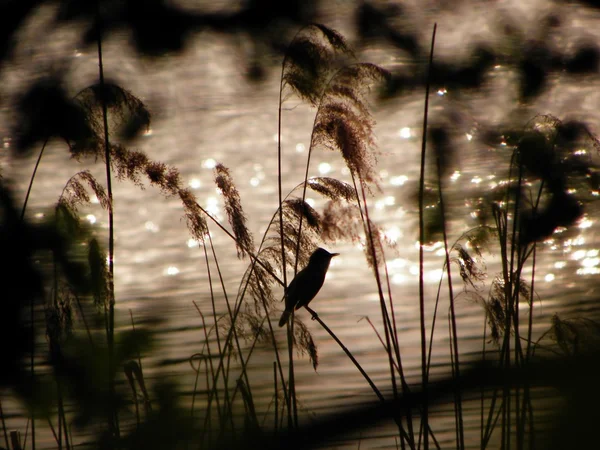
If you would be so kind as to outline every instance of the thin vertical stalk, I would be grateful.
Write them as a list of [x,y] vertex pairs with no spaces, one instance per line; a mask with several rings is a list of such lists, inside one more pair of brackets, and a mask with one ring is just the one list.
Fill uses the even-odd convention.
[[281,146],[282,120],[282,108],[283,98],[282,98],[284,86],[284,72],[287,59],[287,50],[282,61],[279,92],[278,113],[278,135],[277,133],[278,141],[277,140],[278,148],[278,194],[279,228],[281,244],[282,271],[284,290],[287,289],[287,276],[286,269],[285,244],[283,226],[283,211],[282,204],[283,200],[282,189],[282,150]]
[[[529,302],[530,306],[530,311],[528,325],[526,355],[526,362],[529,362],[532,355],[532,348],[531,344],[532,340],[533,324],[534,297],[535,287],[535,275],[537,248],[536,242],[534,242],[531,249],[532,261],[532,272],[531,279],[530,298]],[[544,184],[542,180],[539,188],[535,204],[533,210],[536,215],[538,208],[542,195]]]
[[[246,373],[249,363],[250,359],[256,347],[259,342],[259,334],[255,333],[253,339],[252,343],[248,351],[245,359],[242,363],[242,371],[239,377],[245,376],[245,371]],[[232,398],[234,398],[239,388],[239,382],[234,389],[233,393]],[[268,319],[268,315],[261,320],[260,326],[261,328]]]
[[[279,229],[281,245],[281,253],[284,294],[287,290],[287,273],[285,251],[285,241],[283,225],[283,214],[282,175],[282,170],[281,166],[282,158],[281,138],[282,122],[282,110],[284,82],[284,72],[288,56],[288,52],[286,51],[282,62],[280,80],[278,108],[278,132],[277,136],[278,152],[278,195]],[[297,409],[295,391],[294,366],[293,363],[293,329],[294,315],[292,311],[291,330],[289,320],[287,327],[288,349],[288,357],[289,361],[288,374],[289,383],[288,388],[288,397],[286,399],[288,407],[288,428],[292,428],[293,423],[297,426]],[[294,274],[297,270],[297,255],[296,260]],[[292,420],[292,408],[294,412],[294,422]],[[290,410],[289,405],[293,405]],[[285,385],[284,380],[281,382]]]
[[295,390],[295,381],[294,360],[293,356],[294,338],[293,339],[295,316],[295,310],[292,310],[291,320],[288,321],[287,326],[288,352],[289,365],[288,380],[288,393],[289,397],[288,404],[292,407],[288,411],[288,428],[296,427],[298,426],[297,405],[297,400]]
[[[532,268],[531,283],[529,305],[529,313],[527,335],[526,357],[525,364],[529,364],[532,353],[531,346],[532,339],[533,325],[535,275],[537,246],[534,242],[532,250]],[[528,418],[529,430],[528,434],[529,440],[529,448],[533,450],[535,441],[534,436],[534,427],[531,400],[531,393],[529,383],[525,379],[523,404],[522,409],[522,416]],[[520,432],[521,436],[525,436],[525,423],[524,421]]]
[[[388,273],[385,263],[385,256],[383,261],[385,269],[390,306],[392,313],[392,322],[390,320],[383,294],[381,281],[377,266],[377,262],[368,209],[364,187],[361,180],[362,198],[362,202],[358,191],[355,174],[351,172],[352,180],[357,203],[362,222],[367,238],[371,244],[372,258],[375,263],[374,272],[378,289],[378,294],[380,298],[380,310],[381,308],[386,341],[383,345],[387,352],[390,365],[394,398],[397,398],[397,389],[394,368],[394,362],[391,351],[393,345],[397,363],[397,368],[400,376],[403,392],[409,392],[409,388],[405,378],[399,348],[399,344],[397,336],[396,325]],[[414,435],[412,423],[412,414],[410,410],[407,413],[408,434],[410,438],[407,443],[414,449]],[[401,441],[402,449],[404,449],[405,442],[404,437]],[[402,428],[401,421],[398,426]],[[405,434],[403,429],[400,434]],[[364,204],[364,213],[363,210],[363,202]]]
[[82,306],[81,301],[78,295],[75,295],[75,297],[77,304],[86,332],[88,339],[93,350],[95,346],[91,332]]
[[[34,386],[35,380],[35,324],[34,326],[35,314],[34,310],[35,308],[34,299],[32,296],[30,304],[31,337],[32,344],[31,348],[30,365],[30,373],[31,393],[35,392]],[[38,156],[28,187],[21,212],[20,218],[21,222],[24,220],[24,216],[32,188],[35,177],[48,141],[48,138],[46,138]],[[32,433],[32,450],[36,450],[35,427],[35,411],[32,411],[31,417]],[[33,406],[35,402],[32,402],[32,408],[36,408]]]
[[273,361],[274,393],[275,394],[274,401],[274,434],[277,435],[278,429],[278,409],[279,405],[278,400],[278,393],[277,370],[277,365],[276,361]]
[[[49,416],[46,418],[51,432],[56,442],[58,443],[59,439],[55,429]],[[60,424],[60,420],[59,418],[59,422]]]
[[49,139],[50,138],[46,138],[35,163],[33,172],[31,176],[27,191],[22,208],[20,220],[23,221],[26,209],[31,192],[34,180],[38,169],[47,144]]
[[[222,356],[223,351],[220,340],[218,328],[218,319],[216,313],[215,298],[214,294],[212,277],[205,240],[202,241],[207,272],[213,316],[213,319],[217,344],[218,354]],[[225,387],[224,392],[224,398],[223,415],[230,406],[227,386],[228,382],[228,374],[225,372],[223,366],[219,367],[224,370],[222,373]],[[214,374],[215,379],[215,389],[216,387],[216,381],[218,378],[219,374],[218,372]],[[224,415],[222,418],[220,413],[219,415],[221,420],[221,426],[223,426],[224,420]],[[236,329],[233,325],[232,328]]]
[[[281,245],[281,256],[284,294],[287,290],[287,273],[285,251],[285,240],[283,226],[283,211],[282,204],[283,200],[282,189],[282,171],[281,167],[282,157],[281,139],[282,119],[282,104],[283,100],[282,96],[284,87],[284,72],[287,59],[287,52],[286,50],[282,63],[280,80],[278,110],[278,143],[278,179],[279,229]],[[288,370],[289,388],[288,393],[289,397],[287,400],[288,405],[292,405],[292,409],[288,408],[288,427],[292,428],[293,423],[298,426],[297,415],[297,409],[295,391],[293,355],[293,327],[294,315],[292,312],[292,322],[291,329],[288,321],[288,350],[289,366]],[[297,271],[297,259],[296,257],[295,272]],[[292,410],[294,420],[292,423]]]
[[[225,346],[226,348],[233,335],[235,340],[242,365],[242,375],[245,377],[248,390],[250,390],[250,384],[247,373],[246,368],[250,356],[249,354],[245,364],[241,352],[241,348],[235,327],[235,321],[242,305],[242,300],[244,296],[250,279],[250,274],[247,278],[240,296],[234,307],[234,311],[232,313],[230,305],[214,247],[212,243],[212,238],[208,235],[211,245],[211,249],[223,290],[232,325],[226,339]],[[262,297],[262,303],[269,328],[277,363],[279,368],[283,388],[287,404],[288,398],[284,380],[282,367],[274,332],[265,299]],[[284,283],[259,260],[258,257],[253,255],[251,249],[245,249],[252,259],[252,265],[250,271],[251,274],[255,264],[259,264],[277,281],[282,284]],[[268,229],[275,219],[277,215],[282,209],[280,204],[279,208],[270,221]],[[235,237],[215,221],[229,236],[235,239]],[[265,241],[265,235],[259,247],[259,251]],[[291,409],[288,402],[288,411],[292,410]],[[235,393],[239,384],[236,384]],[[291,424],[291,411],[289,418]],[[221,368],[222,364],[218,366]],[[251,399],[251,392],[249,392]]]
[[[252,261],[249,273],[253,271],[256,264],[260,265],[274,280],[283,286],[283,283],[276,274],[259,259],[252,249],[246,248],[240,243],[237,244],[242,246]],[[245,282],[239,293],[234,306],[232,324],[234,324],[241,309],[243,299],[247,289],[249,281],[249,277],[247,277]],[[196,205],[201,212],[215,224],[228,236],[232,239],[237,242],[236,237],[200,205],[197,202]],[[287,390],[284,381],[283,371],[278,351],[274,350],[279,368],[280,376],[282,380],[282,387],[284,391],[284,397],[287,403],[288,399]],[[225,339],[224,347],[227,347],[233,335],[233,331],[230,329]],[[213,399],[214,389],[211,389],[208,399],[208,409]],[[220,355],[219,364],[217,368],[217,372],[221,370],[221,366],[223,365],[224,355]],[[272,340],[276,342],[273,333]]]
[[[140,389],[142,390],[142,394],[144,399],[144,407],[146,414],[148,413],[150,402],[148,398],[146,390],[144,386],[140,385]],[[143,366],[141,356],[141,354],[138,350],[137,355],[137,361],[141,378],[142,384],[144,379]],[[139,403],[138,399],[136,394],[135,399],[137,426],[139,429],[140,422]],[[132,332],[136,333],[135,323],[133,313],[131,309],[129,309]],[[138,379],[138,384],[140,384],[139,381]]]
[[[27,440],[29,435],[29,430],[30,420],[29,417],[26,426],[25,436],[23,440],[23,442],[21,448],[26,448],[27,444]],[[17,433],[19,432],[14,431],[12,432],[11,433],[11,439],[13,435],[13,433]],[[20,433],[16,436],[20,438]]]
[[[532,268],[530,292],[529,305],[529,315],[527,325],[527,342],[523,364],[525,365],[529,364],[532,353],[533,314],[534,310],[535,274],[536,264],[537,246],[534,242],[529,253],[524,255],[523,260],[524,262],[531,253],[532,261]],[[534,434],[533,418],[531,406],[531,395],[529,383],[525,379],[523,389],[524,391],[522,405],[520,410],[521,418],[521,422],[519,425],[518,438],[522,448],[524,445],[526,421],[529,425],[529,448],[532,449],[534,442]],[[542,181],[540,185],[535,203],[533,209],[533,213],[535,217],[543,191],[544,182]]]
[[385,399],[380,391],[365,371],[352,354],[348,349],[342,342],[320,318],[317,313],[308,306],[305,306],[305,309],[312,315],[312,319],[317,321],[328,333],[336,342],[340,347],[346,354],[354,364],[355,366],[363,376],[379,400],[383,402]]
[[[378,293],[380,301],[380,307],[382,315],[382,319],[384,324],[385,338],[391,377],[394,398],[398,399],[398,394],[396,382],[395,371],[393,363],[392,346],[389,326],[390,320],[385,303],[380,276],[378,268],[378,262],[375,247],[375,241],[373,238],[373,232],[370,221],[364,186],[361,179],[359,179],[361,189],[365,219],[363,222],[365,227],[366,238],[370,241],[371,255],[373,262],[373,269],[375,276],[378,289]],[[355,188],[356,190],[356,183],[354,183]],[[353,175],[353,182],[354,180],[354,173]]]
[[[277,348],[277,342],[275,338],[275,333],[269,314],[269,312],[265,298],[261,297],[263,307],[265,315],[265,319],[268,325],[273,347],[274,353],[275,351],[276,360],[280,368],[281,368],[278,346]],[[247,359],[245,363],[241,355],[241,349],[240,352],[240,358],[242,362],[242,374],[246,379],[247,384],[248,382],[248,390],[249,388],[249,381],[247,377],[247,365],[251,354],[253,350],[257,340],[257,336],[256,335]],[[295,413],[294,417],[295,419],[295,426],[298,427],[297,416],[297,411],[295,401],[295,391],[294,393],[294,401],[293,405]],[[283,384],[283,372],[281,372],[282,382]]]
[[[212,356],[210,347],[209,336],[208,337],[206,322],[203,314],[195,301],[191,302],[193,303],[200,317],[202,322],[205,339],[208,358],[208,363],[206,363],[207,369],[211,369],[210,370],[211,377],[213,381],[212,391],[216,393],[214,394],[217,409],[217,413],[220,419],[222,418],[222,414],[221,407],[217,390],[217,386],[218,372],[215,372],[214,367],[212,360]],[[210,415],[210,409],[209,409],[207,413],[207,417],[205,418],[204,429],[208,426],[207,420],[209,419]],[[198,366],[198,372],[200,368],[200,362]],[[210,407],[210,403],[208,403],[208,409]],[[215,323],[215,330],[217,326]],[[215,331],[218,333],[218,330]]]
[[[194,417],[194,413],[195,403],[197,392],[198,383],[200,375],[200,369],[202,362],[201,358],[198,361],[198,370],[193,365],[194,357],[203,355],[197,353],[190,356],[189,362],[192,368],[196,373],[194,384],[190,409],[190,415],[192,420]],[[207,372],[208,374],[208,366],[205,362]],[[208,382],[207,391],[210,389]]]
[[[336,342],[351,360],[372,389],[373,391],[380,401],[384,402],[385,399],[380,391],[353,355],[337,336],[320,318],[317,313],[308,306],[304,307],[312,316],[313,320],[316,320],[328,333]],[[394,419],[399,428],[402,439],[410,444],[413,442],[404,429],[401,424],[401,420],[395,416]],[[414,449],[414,444],[410,446]]]
[[[290,363],[289,370],[289,387],[290,403],[293,407],[294,419],[297,427],[297,409],[295,391],[295,380],[293,366],[293,325],[295,318],[294,310],[292,310],[292,316],[290,321],[288,321],[288,346],[289,347],[288,354]],[[313,142],[316,120],[318,116],[320,105],[320,103],[313,123],[307,159],[302,192],[302,202],[305,203],[309,171],[313,147]],[[303,215],[299,216],[298,235],[295,252],[294,271],[294,277],[297,273],[298,269],[298,264],[303,222]]]
[[[229,297],[226,290],[224,281],[220,266],[210,233],[208,235],[212,255],[222,289],[229,316],[233,324],[233,312],[230,304]],[[246,366],[244,362],[241,345],[239,341],[239,337],[236,328],[232,324],[233,333],[233,337],[242,367],[242,372],[244,376],[249,397],[252,398],[250,382],[247,375]],[[206,258],[207,269],[208,267],[208,258]],[[213,313],[215,310],[213,300]],[[206,246],[204,243],[205,252],[206,254]],[[212,294],[212,286],[211,288],[211,296]],[[217,339],[218,337],[218,331],[217,333]],[[219,348],[221,352],[220,346]]]
[[[132,326],[132,330],[135,334],[136,331],[134,319],[133,314],[131,309],[129,309],[131,325]],[[143,369],[142,364],[141,355],[138,350],[138,365],[140,370],[140,374],[141,372],[143,377]]]
[[[481,385],[480,396],[481,396],[480,401],[480,448],[483,450],[484,434],[484,422],[485,398],[485,394],[486,390],[485,385],[482,381]],[[483,337],[482,342],[483,346],[482,351],[482,356],[481,360],[484,365],[486,362],[486,349],[487,327],[487,318],[484,318]]]
[[[453,358],[452,371],[454,379],[459,381],[460,377],[460,366],[457,331],[455,308],[451,271],[445,216],[445,206],[442,185],[442,169],[439,154],[436,159],[438,186],[438,194],[439,200],[445,256],[445,263],[447,274],[450,308],[451,332],[451,352],[454,356]],[[465,445],[464,438],[464,430],[462,406],[462,400],[460,388],[455,386],[454,390],[455,402],[455,418],[457,426],[457,449],[464,449]]]
[[[437,320],[437,315],[441,296],[441,292],[443,281],[443,275],[441,275],[436,294],[432,317],[431,328],[429,335],[428,353],[427,362],[427,370],[428,376],[430,368],[433,349],[433,340],[436,328]],[[447,265],[444,263],[444,267]]]
[[419,196],[419,300],[421,351],[421,363],[423,404],[422,409],[423,436],[424,450],[428,450],[429,446],[429,427],[428,382],[427,359],[427,350],[425,320],[424,266],[424,241],[425,237],[424,232],[424,196],[425,174],[425,164],[429,99],[432,67],[437,23],[435,23],[433,28],[427,73],[423,125],[420,173]]
[[[510,247],[510,264],[508,273],[505,276],[505,287],[506,317],[504,341],[505,351],[505,369],[509,371],[511,366],[510,335],[511,325],[513,325],[515,334],[515,342],[514,346],[515,358],[515,365],[518,365],[518,357],[520,345],[519,338],[519,302],[520,280],[520,270],[522,267],[522,262],[520,256],[520,243],[518,237],[518,223],[520,219],[519,212],[521,201],[521,190],[523,174],[523,167],[517,157],[518,171],[518,180],[513,214],[513,218]],[[510,450],[511,445],[512,407],[511,387],[506,384],[503,390],[503,422],[502,426],[503,430],[503,449]],[[515,411],[518,417],[519,405],[517,400]],[[517,261],[517,269],[515,272],[515,258]],[[520,388],[516,387],[516,396]],[[507,227],[508,229],[508,216],[507,218]],[[519,417],[516,418],[518,424]]]
[[[510,323],[509,302],[511,297],[509,289],[510,289],[509,267],[507,265],[507,244],[508,240],[507,221],[507,211],[498,211],[497,218],[497,222],[501,246],[502,264],[503,278],[505,289],[504,308],[506,316],[503,341],[501,349],[500,362],[502,368],[506,370],[510,367]],[[510,404],[507,404],[507,400],[510,393],[510,388],[507,381],[502,388],[502,400],[501,409],[502,413],[501,430],[501,448],[505,449],[506,442],[508,437],[507,426],[509,426]]]
[[[392,319],[390,326],[392,329],[392,341],[394,348],[397,366],[398,371],[403,394],[408,394],[410,391],[405,375],[401,358],[399,341],[397,331],[396,319],[395,317],[394,306],[387,264],[384,263],[384,268],[389,300]],[[408,432],[410,439],[409,443],[413,449],[414,447],[414,433],[412,419],[412,411],[409,409],[406,413],[406,417]],[[401,448],[404,450],[404,440],[401,440]]]
[[[236,301],[234,308],[232,322],[234,325],[242,305],[242,300],[248,284],[246,283],[241,292],[239,301]],[[275,353],[279,368],[282,381],[284,380],[283,373],[278,351],[276,346],[276,342],[271,328],[271,335],[273,340],[273,344],[275,349]],[[216,370],[217,373],[222,370],[228,371],[228,369],[222,369],[224,362],[224,355],[220,355],[219,359],[219,363]],[[233,336],[233,331],[230,329],[225,340],[224,348],[227,348]],[[213,384],[213,389],[210,390],[208,401],[208,407],[209,409],[215,392],[216,384]],[[252,265],[260,262],[256,256],[252,256],[253,260]],[[286,400],[287,402],[287,392],[285,392],[285,384],[283,387]],[[216,378],[213,382],[216,383]]]
[[118,415],[114,409],[115,405],[114,366],[114,328],[115,314],[114,277],[114,218],[112,184],[110,147],[108,121],[108,110],[106,98],[103,61],[102,44],[102,40],[103,24],[100,9],[100,0],[96,0],[97,41],[98,64],[104,135],[104,140],[105,160],[108,203],[109,246],[108,277],[108,294],[109,300],[108,323],[108,334],[107,338],[108,348],[108,358],[109,390],[110,401],[111,407],[109,413],[109,429],[111,430],[113,437],[119,437]]
[[[492,211],[498,232],[498,239],[500,247],[500,251],[502,262],[502,271],[503,277],[506,272],[507,257],[506,254],[507,249],[506,245],[507,241],[507,215],[506,211],[499,208],[493,208]],[[494,411],[498,401],[500,388],[495,387],[491,397],[491,402],[485,427],[484,437],[482,445],[482,449],[486,447],[490,439],[497,422],[500,415],[504,418],[505,406],[505,401],[501,402],[498,412],[494,419]],[[500,348],[498,360],[501,364],[505,359],[508,348],[504,343]],[[504,439],[504,428],[501,431],[503,435],[502,439]],[[485,354],[485,341],[484,343],[484,356]],[[504,386],[502,389],[504,394]],[[484,332],[485,335],[485,327]]]
[[[34,324],[35,316],[34,310],[35,308],[34,302],[32,297],[30,308],[31,334],[31,338],[32,342],[31,347],[30,370],[31,370],[31,381],[32,395],[35,391],[35,360],[34,362],[35,354],[35,328]],[[35,400],[32,404],[31,423],[32,446],[32,450],[36,450],[35,427]]]
[[[53,277],[52,300],[52,307],[58,311],[58,267],[55,254],[53,251],[52,258]],[[62,411],[60,382],[58,378],[56,378],[58,411],[58,437],[57,441],[59,450],[62,450]],[[57,330],[54,330],[49,339],[49,348],[51,360],[53,361],[57,358],[59,351],[57,340],[59,338],[54,334]]]

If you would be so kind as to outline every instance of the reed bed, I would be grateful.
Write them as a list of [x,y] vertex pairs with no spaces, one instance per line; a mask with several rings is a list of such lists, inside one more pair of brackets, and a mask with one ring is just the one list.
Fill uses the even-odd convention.
[[[373,117],[368,99],[390,79],[387,71],[373,64],[358,61],[341,33],[316,23],[300,30],[289,44],[282,62],[278,111],[278,205],[264,234],[257,240],[248,228],[243,203],[229,170],[221,163],[215,167],[215,183],[222,195],[229,223],[221,223],[199,205],[191,190],[184,188],[178,170],[153,160],[120,142],[120,131],[147,128],[151,116],[144,104],[125,88],[104,81],[101,35],[97,40],[99,82],[79,93],[70,103],[82,118],[79,128],[61,134],[72,157],[86,163],[91,157],[105,165],[106,180],[100,182],[86,168],[70,177],[58,199],[52,219],[44,227],[27,223],[25,212],[30,193],[20,209],[13,202],[7,184],[1,186],[6,236],[39,235],[40,239],[16,250],[41,253],[51,269],[42,277],[26,258],[18,270],[30,270],[39,283],[27,291],[8,290],[16,317],[28,312],[27,324],[15,329],[27,345],[12,356],[14,378],[6,378],[28,410],[30,420],[24,430],[8,430],[0,402],[0,416],[6,449],[37,448],[39,428],[48,426],[59,450],[87,445],[100,448],[238,448],[314,446],[342,433],[385,420],[396,427],[389,446],[402,449],[443,448],[433,408],[443,402],[452,408],[452,448],[539,448],[534,396],[540,379],[521,375],[548,363],[548,353],[575,357],[590,349],[600,327],[595,322],[555,319],[546,335],[534,336],[537,243],[581,217],[583,204],[565,190],[576,177],[585,179],[592,171],[572,149],[596,151],[599,143],[587,130],[574,131],[554,116],[538,116],[502,145],[512,149],[505,182],[484,200],[491,221],[466,231],[452,243],[444,186],[446,139],[443,131],[428,129],[428,105],[437,30],[433,29],[425,95],[419,191],[419,278],[420,382],[407,379],[395,296],[385,262],[389,244],[370,214],[373,193],[380,191],[377,175]],[[152,184],[165,196],[179,198],[188,229],[203,254],[211,306],[194,304],[205,338],[202,346],[189,360],[194,376],[190,406],[183,404],[176,385],[144,376],[144,356],[152,351],[152,334],[132,317],[129,331],[115,331],[115,262],[113,180]],[[294,314],[288,323],[286,345],[277,340],[273,319],[281,309],[279,297],[316,247],[339,242],[362,243],[379,300],[381,327],[369,320],[388,360],[389,384],[377,385],[355,356],[311,306],[306,308],[354,364],[377,401],[336,421],[307,426],[299,412],[294,360],[306,354],[316,371],[319,361],[318,347],[307,325]],[[284,195],[280,169],[285,155],[281,138],[285,102],[293,95],[315,108],[304,176],[292,191]],[[457,286],[482,306],[482,366],[462,363],[457,315]],[[253,354],[259,346],[273,352],[272,397],[265,411],[258,404],[249,374],[253,369]],[[226,263],[214,248],[211,233],[224,233],[248,266],[238,286],[226,285],[221,268]],[[425,293],[424,246],[435,237],[443,242],[444,274],[434,299]],[[338,151],[350,171],[351,183],[327,177],[311,177],[313,151]],[[80,210],[94,195],[108,216],[108,239],[102,244],[80,220]],[[432,349],[441,327],[449,329],[449,373],[444,381],[430,381]],[[479,283],[487,275],[484,258],[490,250],[500,255],[501,269],[484,292]],[[478,438],[467,437],[466,402],[478,405]],[[317,211],[305,200],[308,189],[328,200],[323,211]],[[88,430],[94,440],[83,445],[72,430]],[[38,334],[45,333],[47,346],[42,353],[36,342]],[[45,136],[36,167],[41,164],[49,136]],[[37,330],[38,315],[44,314],[45,331]],[[433,316],[426,316],[426,305],[433,306]],[[447,318],[440,315],[447,299]],[[546,164],[535,163],[544,154]],[[21,366],[27,356],[27,371]]]

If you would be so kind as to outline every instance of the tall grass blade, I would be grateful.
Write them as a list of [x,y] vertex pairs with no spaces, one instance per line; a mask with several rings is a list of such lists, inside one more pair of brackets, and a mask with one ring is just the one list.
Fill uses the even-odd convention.
[[108,259],[108,301],[109,305],[108,324],[108,333],[107,337],[109,357],[108,355],[109,393],[113,409],[109,412],[108,423],[109,429],[113,437],[118,438],[119,436],[118,415],[116,409],[116,405],[113,405],[115,395],[114,376],[114,333],[115,311],[114,282],[114,217],[112,185],[110,145],[109,134],[107,101],[105,93],[104,67],[103,65],[102,42],[103,23],[100,9],[100,1],[96,0],[97,49],[98,59],[99,82],[102,93],[101,99],[104,139],[106,178],[107,193],[109,202],[108,213],[108,223],[109,233],[108,248],[109,252]]
[[421,343],[421,361],[422,387],[424,400],[421,413],[423,426],[423,438],[424,450],[428,450],[429,446],[429,411],[427,395],[428,381],[427,358],[427,350],[425,320],[425,303],[424,280],[424,240],[425,236],[424,215],[425,159],[426,154],[427,128],[430,88],[437,23],[435,23],[432,34],[426,85],[423,124],[421,156],[419,193],[419,301],[420,321]]
[[[445,207],[442,184],[442,163],[438,152],[436,160],[438,191],[442,229],[444,246],[445,262],[450,304],[450,329],[452,368],[452,374],[455,379],[460,379],[460,364],[456,318],[454,293],[453,288],[450,260],[450,256],[446,226],[446,220]],[[454,402],[455,409],[456,431],[457,448],[464,450],[465,446],[464,435],[464,429],[462,403],[462,395],[458,386],[454,393],[455,397]],[[468,267],[473,266],[470,263]],[[431,340],[434,340],[432,335]]]

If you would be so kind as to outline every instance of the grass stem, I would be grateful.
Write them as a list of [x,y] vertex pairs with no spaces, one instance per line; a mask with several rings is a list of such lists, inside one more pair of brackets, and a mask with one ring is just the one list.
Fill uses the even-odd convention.
[[423,407],[421,414],[424,426],[422,427],[424,435],[423,438],[424,450],[428,450],[429,446],[429,426],[428,422],[429,418],[428,402],[427,398],[428,390],[427,349],[425,319],[424,265],[424,242],[425,238],[424,207],[425,169],[427,136],[427,129],[429,102],[429,97],[432,72],[433,60],[437,22],[433,28],[427,74],[424,109],[423,122],[421,157],[419,185],[419,311],[420,317],[421,351],[422,394],[424,398]]

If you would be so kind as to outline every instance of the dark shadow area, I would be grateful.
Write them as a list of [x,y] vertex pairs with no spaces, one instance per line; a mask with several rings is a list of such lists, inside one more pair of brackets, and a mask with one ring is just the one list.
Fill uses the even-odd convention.
[[[595,432],[600,333],[595,299],[589,302],[589,316],[581,319],[554,317],[546,332],[534,337],[533,312],[539,303],[536,292],[536,258],[548,239],[561,240],[586,217],[596,221],[600,181],[598,126],[585,118],[529,112],[559,78],[573,84],[596,79],[600,68],[600,48],[592,39],[581,39],[568,50],[557,45],[555,37],[567,27],[552,10],[530,30],[522,30],[504,17],[497,18],[498,42],[466,42],[462,58],[442,55],[427,65],[429,43],[420,40],[412,11],[403,5],[361,0],[350,6],[358,49],[386,46],[397,63],[391,71],[358,59],[343,35],[314,21],[319,19],[320,1],[247,0],[221,12],[188,9],[167,0],[9,0],[0,5],[0,69],[10,64],[19,29],[44,5],[57,8],[51,22],[57,27],[81,26],[80,43],[91,52],[113,34],[125,32],[135,53],[150,64],[183,54],[192,39],[219,36],[235,51],[246,45],[239,68],[251,83],[263,83],[272,71],[281,71],[278,111],[280,120],[290,96],[315,108],[308,153],[315,147],[339,153],[352,183],[325,176],[309,178],[309,158],[305,176],[286,197],[284,192],[261,241],[252,236],[232,174],[221,162],[214,165],[214,186],[222,197],[226,219],[220,221],[207,212],[175,168],[127,146],[149,129],[152,113],[141,100],[106,74],[98,50],[98,79],[72,97],[66,84],[68,65],[48,73],[23,88],[9,108],[12,120],[6,159],[30,158],[40,148],[36,171],[49,141],[57,142],[80,164],[99,163],[107,178],[98,181],[86,167],[67,180],[57,200],[40,218],[25,215],[29,191],[22,207],[16,204],[10,173],[0,170],[0,271],[2,275],[0,337],[3,348],[0,387],[20,401],[33,423],[50,428],[57,448],[71,450],[76,444],[72,435],[85,434],[90,449],[267,448],[312,449],[382,424],[393,426],[402,449],[416,449],[423,435],[431,449],[438,441],[426,417],[445,407],[455,424],[456,448],[465,449],[463,404],[479,401],[482,447],[494,448],[496,436],[504,448],[595,448]],[[449,283],[447,311],[432,297],[418,299],[436,307],[429,325],[440,313],[449,331],[449,374],[429,380],[430,359],[421,369],[421,383],[409,383],[402,364],[403,330],[397,327],[387,263],[395,247],[368,213],[374,198],[381,194],[370,90],[376,105],[396,105],[431,88],[430,98],[487,99],[491,79],[500,67],[509,80],[514,98],[500,124],[451,103],[432,102],[431,119],[423,134],[423,174],[408,200],[422,246],[433,244],[444,250],[443,272]],[[162,320],[151,318],[138,326],[130,311],[131,327],[115,329],[113,182],[128,181],[141,188],[154,187],[163,197],[176,199],[193,242],[206,265],[213,311],[205,316],[197,304],[201,350],[188,358],[196,382],[189,395],[157,364],[153,378],[144,376],[146,360],[156,348],[155,334]],[[309,328],[293,311],[310,303],[323,284],[332,254],[320,246],[341,243],[363,247],[367,267],[373,272],[382,315],[382,331],[373,326],[389,365],[389,378],[373,382],[351,353],[326,325],[322,325],[356,366],[381,401],[312,421],[299,420],[293,363],[296,353],[307,354],[316,372],[320,358]],[[453,300],[459,297],[481,306],[483,352],[479,362],[460,363]],[[248,372],[254,348],[273,353],[273,385],[268,412],[258,412]],[[234,296],[228,298],[219,260],[211,238],[217,231],[231,240],[232,254],[248,264]],[[465,161],[472,165],[494,165],[488,179],[449,198],[447,186]],[[79,208],[94,198],[106,214],[106,246],[81,219]],[[279,327],[286,326],[287,346],[276,339],[270,319],[281,314],[280,294],[287,299]],[[550,425],[538,426],[536,408],[549,409]],[[498,257],[499,273],[488,272],[483,255]],[[448,243],[448,230],[458,222],[463,228],[455,243]],[[321,211],[307,201],[307,191],[326,200]],[[424,283],[423,263],[416,263],[415,285]],[[4,426],[5,447],[18,450]],[[422,338],[422,362],[427,358],[426,338]],[[220,317],[215,310],[215,297],[222,301]],[[597,2],[581,1],[584,7],[598,8]],[[281,192],[282,172],[274,174]],[[281,151],[281,130],[276,136]]]

